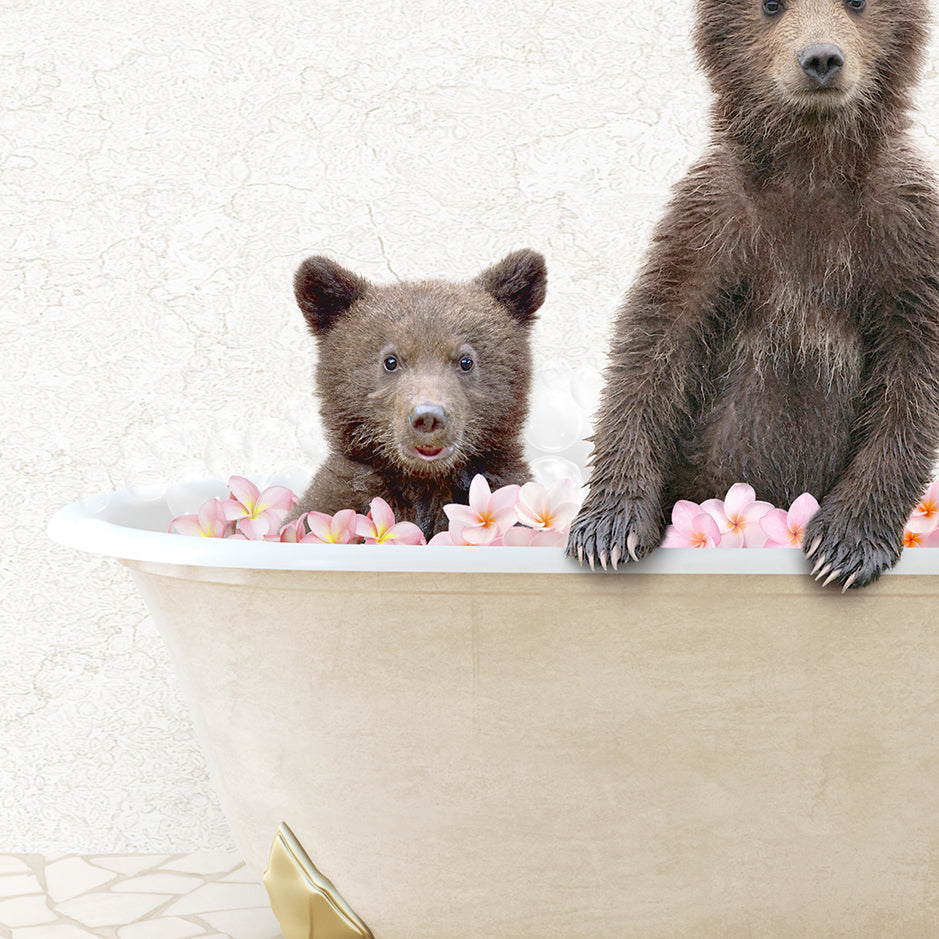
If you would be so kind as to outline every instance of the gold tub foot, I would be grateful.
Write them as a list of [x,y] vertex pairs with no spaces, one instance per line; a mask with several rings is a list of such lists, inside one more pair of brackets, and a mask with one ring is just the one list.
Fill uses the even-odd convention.
[[286,824],[282,823],[273,841],[268,865],[263,878],[270,900],[272,909],[279,922],[285,939],[375,939],[365,924],[347,904],[330,881],[317,870],[299,842]]

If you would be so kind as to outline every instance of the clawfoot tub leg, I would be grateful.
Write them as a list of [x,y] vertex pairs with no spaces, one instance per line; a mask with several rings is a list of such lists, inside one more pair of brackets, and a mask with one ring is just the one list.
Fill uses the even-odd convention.
[[332,883],[317,870],[287,825],[283,823],[278,830],[272,845],[269,862],[263,878],[271,903],[272,909],[279,922],[285,939],[374,939],[372,932],[341,897]]

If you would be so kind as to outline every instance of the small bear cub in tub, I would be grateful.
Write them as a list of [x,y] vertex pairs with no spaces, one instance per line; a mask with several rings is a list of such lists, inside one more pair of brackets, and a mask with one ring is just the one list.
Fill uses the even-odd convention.
[[297,302],[317,343],[316,390],[330,452],[299,502],[295,515],[311,510],[331,514],[347,508],[364,513],[376,495],[388,503],[398,519],[416,522],[428,539],[448,526],[444,505],[467,502],[470,482],[477,473],[485,477],[492,488],[526,482],[531,475],[523,454],[522,430],[527,415],[532,366],[528,334],[547,292],[544,257],[529,249],[512,253],[465,284],[434,280],[378,286],[320,255],[306,259],[295,273],[294,286]]

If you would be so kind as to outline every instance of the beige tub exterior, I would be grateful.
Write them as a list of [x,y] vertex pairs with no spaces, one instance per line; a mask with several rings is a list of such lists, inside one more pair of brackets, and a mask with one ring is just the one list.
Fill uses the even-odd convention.
[[[908,551],[899,570],[867,590],[842,595],[811,582],[798,551],[664,551],[622,574],[584,574],[548,549],[396,548],[285,546],[300,567],[391,565],[398,570],[286,570],[280,549],[266,569],[192,563],[197,540],[148,532],[173,548],[161,561],[149,548],[125,560],[174,657],[228,817],[248,862],[262,872],[277,826],[286,820],[314,862],[379,939],[540,939],[544,937],[923,937],[939,935],[939,576],[939,550]],[[236,543],[218,545],[227,563]]]

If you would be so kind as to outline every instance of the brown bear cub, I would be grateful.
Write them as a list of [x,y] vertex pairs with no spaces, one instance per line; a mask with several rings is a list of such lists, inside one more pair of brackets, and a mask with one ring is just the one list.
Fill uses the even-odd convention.
[[899,558],[905,521],[928,483],[939,439],[939,206],[930,173],[906,136],[907,112],[924,51],[927,4],[919,0],[697,0],[695,49],[715,95],[710,149],[678,185],[643,268],[619,312],[596,430],[590,493],[571,529],[568,553],[604,565],[640,558],[658,544],[675,500],[719,497],[735,482],[749,482],[760,497],[784,507],[805,490],[821,501],[803,542],[819,577],[846,587],[867,585]]
[[527,413],[531,370],[529,332],[546,293],[546,274],[543,256],[529,250],[514,252],[466,284],[429,281],[377,286],[319,255],[303,261],[294,278],[296,299],[318,344],[316,383],[330,453],[301,499],[296,513],[314,510],[331,514],[349,508],[364,513],[376,495],[388,502],[398,519],[416,523],[428,538],[448,527],[444,505],[467,502],[470,482],[479,473],[494,487],[527,482],[530,472],[523,455],[522,432]]

